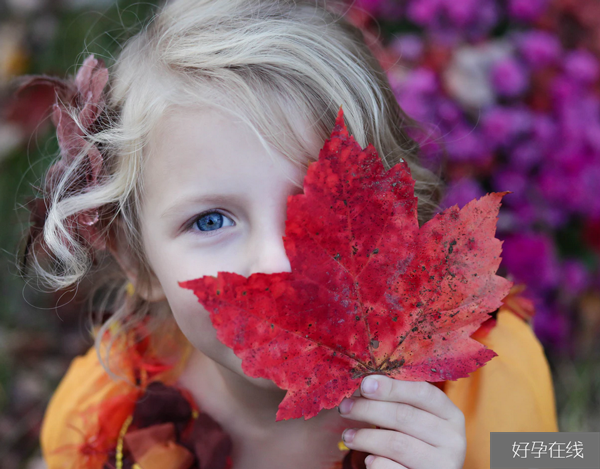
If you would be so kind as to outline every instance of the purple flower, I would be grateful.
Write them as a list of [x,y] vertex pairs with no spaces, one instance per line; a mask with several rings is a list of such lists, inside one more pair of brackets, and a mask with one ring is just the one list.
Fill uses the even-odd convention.
[[469,178],[463,178],[450,184],[440,207],[447,208],[456,205],[461,208],[473,199],[477,199],[483,196],[485,193],[477,181]]
[[546,167],[542,171],[537,178],[536,186],[544,199],[553,204],[558,203],[564,206],[569,206],[569,200],[573,192],[569,186],[564,173],[556,168]]
[[453,24],[455,26],[459,28],[464,28],[471,22],[476,15],[479,8],[478,3],[483,0],[463,0],[459,1],[453,0],[443,0],[444,8],[449,19]]
[[482,163],[487,162],[492,156],[480,135],[474,128],[465,123],[459,123],[452,127],[445,137],[446,146],[449,158],[453,161],[458,162],[463,162],[468,161]]
[[409,116],[419,121],[429,123],[434,121],[435,111],[432,100],[438,91],[439,87],[435,73],[428,69],[424,68],[417,68],[409,73],[403,81],[395,84],[394,89],[396,97],[400,105]]
[[518,224],[513,231],[522,231],[533,225],[538,219],[538,214],[539,210],[529,201],[526,199],[517,200],[517,203],[512,202],[513,198],[513,194],[508,194],[506,197],[507,204],[513,205],[512,210]]
[[558,310],[543,303],[536,304],[536,312],[532,322],[534,332],[544,347],[548,348],[560,353],[568,351],[569,345],[569,338],[571,334],[571,326],[567,316],[559,312]]
[[[499,22],[501,14],[498,4],[495,0],[479,0],[472,20],[465,31],[467,38],[474,41],[478,41],[485,38]],[[454,2],[455,4],[459,4],[461,2]]]
[[600,70],[597,58],[590,52],[586,50],[577,50],[569,53],[564,60],[564,68],[566,75],[575,80],[587,84],[592,83],[598,80]]
[[511,166],[516,170],[523,172],[529,171],[544,159],[544,149],[539,143],[533,140],[528,140],[516,145],[508,154]]
[[496,106],[489,109],[485,113],[482,118],[482,133],[490,148],[505,147],[511,146],[516,137],[522,134],[527,134],[531,130],[533,123],[532,114],[525,108]]
[[493,177],[493,189],[499,192],[506,191],[512,191],[511,198],[518,200],[524,197],[528,186],[528,182],[526,178],[522,173],[509,169],[504,169],[496,172]]
[[537,217],[541,222],[545,224],[552,229],[557,230],[564,226],[569,220],[568,213],[561,205],[557,204],[548,204],[538,208],[537,213]]
[[463,114],[460,108],[454,101],[447,99],[441,99],[437,107],[437,112],[439,117],[446,123],[452,125],[456,124],[463,118]]
[[397,53],[402,60],[411,61],[418,61],[421,57],[424,47],[422,38],[416,34],[404,34],[406,35],[397,36],[390,44],[391,49]]
[[[533,115],[533,133],[534,141],[540,153],[540,158],[544,158],[547,151],[554,147],[557,141],[558,133],[558,126],[555,120],[549,115],[537,113]],[[542,156],[542,151],[544,155]]]
[[522,282],[536,290],[545,291],[557,286],[559,279],[559,271],[552,241],[543,234],[530,234],[520,233],[508,237],[503,243],[502,263],[509,273],[513,275],[518,282]]
[[508,9],[510,16],[518,20],[528,22],[534,21],[546,11],[548,4],[548,0],[510,0]]
[[576,296],[585,290],[589,283],[587,270],[583,264],[579,260],[571,259],[563,262],[561,270],[561,278],[563,286],[567,289],[569,294]]
[[525,92],[529,84],[529,79],[528,74],[524,66],[517,60],[513,57],[508,57],[495,63],[491,71],[491,80],[498,94],[505,97],[515,97]]
[[422,26],[427,26],[433,22],[441,5],[441,0],[413,0],[409,3],[406,14],[408,18],[415,23]]
[[516,41],[520,52],[528,65],[534,69],[539,69],[543,67],[553,65],[557,63],[562,53],[562,48],[559,39],[551,33],[539,30],[525,32],[520,35]]
[[582,189],[582,194],[580,206],[580,213],[591,219],[600,219],[600,197],[598,197],[598,183],[600,180],[600,164],[599,160],[594,162],[588,163],[581,173],[578,182]]

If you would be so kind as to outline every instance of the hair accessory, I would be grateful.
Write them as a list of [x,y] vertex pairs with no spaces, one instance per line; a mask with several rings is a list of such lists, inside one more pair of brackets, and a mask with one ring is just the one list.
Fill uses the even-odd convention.
[[[32,200],[29,204],[32,224],[25,252],[25,259],[32,244],[41,233],[47,217],[50,194],[77,157],[88,147],[87,158],[83,160],[64,192],[73,194],[84,192],[97,185],[104,168],[102,154],[94,144],[91,148],[85,138],[86,133],[93,133],[98,130],[98,118],[105,108],[105,98],[104,89],[108,81],[108,70],[101,59],[96,59],[93,54],[86,58],[74,79],[65,80],[44,75],[33,75],[20,77],[16,95],[29,86],[53,86],[56,94],[56,101],[53,106],[52,119],[56,128],[61,158],[49,168],[42,191],[42,197]],[[76,234],[95,249],[105,249],[105,243],[97,227],[100,216],[98,207],[74,214],[66,223],[67,228],[71,233]],[[78,123],[71,115],[77,113]]]
[[132,296],[135,294],[135,287],[131,281],[129,281],[126,286],[126,294],[131,297]]

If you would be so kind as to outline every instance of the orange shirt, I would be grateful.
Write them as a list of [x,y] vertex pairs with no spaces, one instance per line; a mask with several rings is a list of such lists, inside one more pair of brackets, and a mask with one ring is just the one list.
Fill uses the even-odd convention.
[[[467,454],[463,469],[488,469],[490,465],[490,432],[522,431],[558,432],[554,393],[550,371],[542,346],[532,331],[530,324],[503,306],[498,312],[496,324],[487,335],[475,339],[498,354],[484,366],[478,369],[468,377],[443,383],[443,390],[466,417]],[[84,356],[75,358],[48,405],[41,430],[41,444],[43,455],[49,469],[65,469],[94,467],[93,455],[87,455],[86,465],[82,465],[81,455],[72,449],[80,445],[87,428],[94,423],[95,414],[93,410],[98,408],[98,404],[112,397],[131,391],[131,386],[122,381],[114,381],[100,365],[95,351],[92,347]],[[162,375],[161,380],[167,384],[173,384],[185,361],[185,354],[176,368]],[[124,366],[125,375],[131,377]]]

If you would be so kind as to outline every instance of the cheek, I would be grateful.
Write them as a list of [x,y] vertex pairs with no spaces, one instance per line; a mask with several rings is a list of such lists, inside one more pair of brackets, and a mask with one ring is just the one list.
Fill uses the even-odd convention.
[[184,289],[176,285],[164,289],[166,297],[173,315],[181,330],[196,347],[200,342],[205,343],[207,340],[211,342],[216,341],[216,332],[210,320],[210,314],[197,299],[195,295],[190,290]]

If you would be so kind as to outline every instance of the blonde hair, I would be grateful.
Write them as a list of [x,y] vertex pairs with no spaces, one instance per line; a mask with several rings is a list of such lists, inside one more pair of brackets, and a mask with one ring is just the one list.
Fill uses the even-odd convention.
[[[327,9],[317,0],[177,0],[166,4],[140,32],[126,42],[110,71],[107,108],[101,117],[101,130],[86,136],[87,141],[100,147],[109,171],[99,185],[88,191],[74,194],[64,192],[71,178],[78,177],[85,154],[77,159],[50,196],[50,205],[43,233],[46,249],[53,257],[52,267],[46,268],[34,258],[37,273],[56,289],[79,282],[91,267],[91,251],[69,233],[64,221],[78,212],[97,207],[111,207],[104,229],[107,235],[115,218],[120,218],[140,269],[140,281],[147,281],[150,271],[143,252],[138,215],[143,192],[143,181],[139,176],[149,150],[148,139],[161,117],[181,106],[214,106],[234,112],[248,123],[263,140],[304,168],[318,157],[298,129],[298,119],[309,122],[319,142],[328,138],[341,104],[349,131],[362,146],[373,143],[387,170],[404,158],[410,167],[415,180],[420,223],[430,218],[438,204],[441,184],[438,177],[419,165],[418,145],[406,135],[407,127],[415,125],[399,107],[384,72],[364,42],[361,32],[342,17],[342,6],[328,2]],[[121,274],[120,289],[113,303],[117,306],[113,314],[102,326],[96,337],[97,349],[104,333],[116,323],[127,323],[131,327],[151,310],[140,300],[131,316],[131,306],[125,307],[125,278]]]

